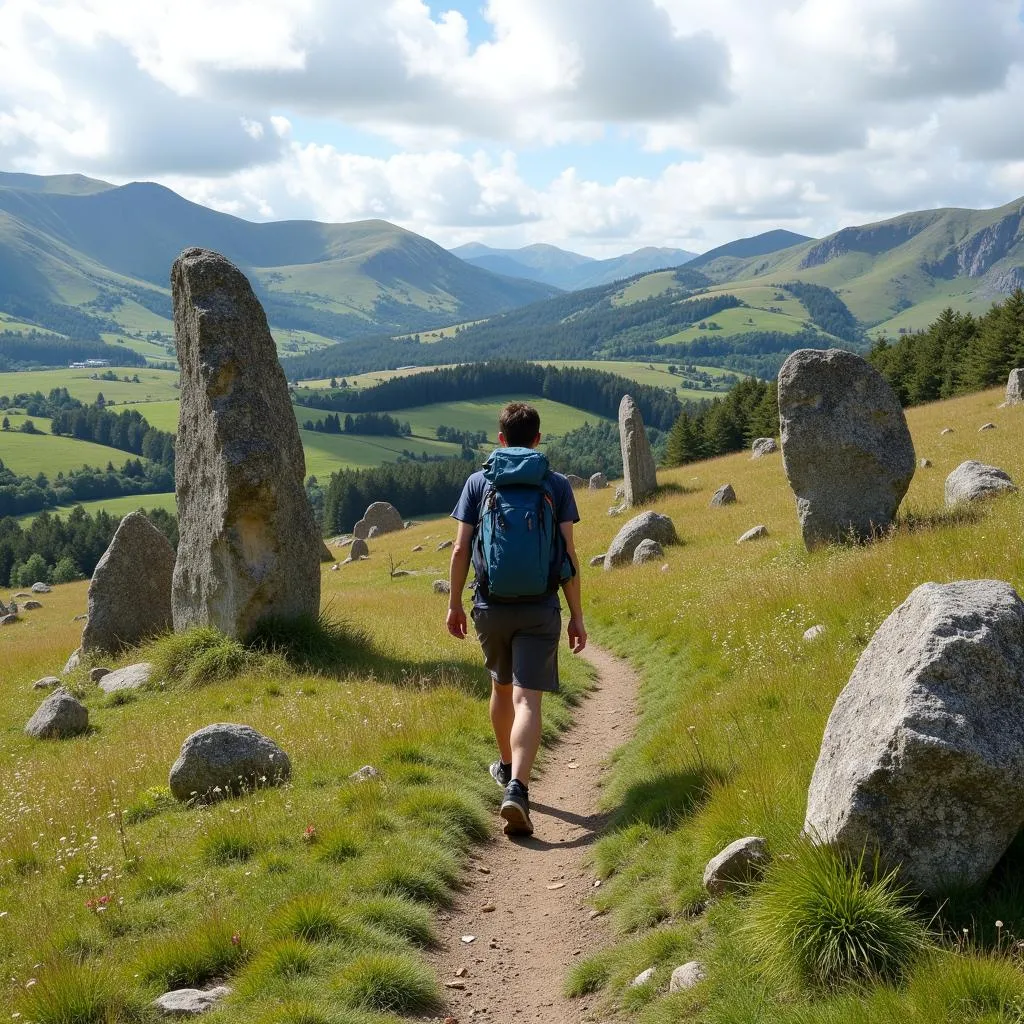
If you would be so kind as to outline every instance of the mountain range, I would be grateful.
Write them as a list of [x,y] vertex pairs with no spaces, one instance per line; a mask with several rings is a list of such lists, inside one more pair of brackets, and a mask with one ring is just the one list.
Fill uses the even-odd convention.
[[507,276],[529,279],[570,291],[598,286],[651,271],[679,266],[693,259],[697,254],[682,249],[647,247],[614,258],[596,259],[547,244],[539,243],[516,249],[497,249],[474,241],[449,250],[467,263]]

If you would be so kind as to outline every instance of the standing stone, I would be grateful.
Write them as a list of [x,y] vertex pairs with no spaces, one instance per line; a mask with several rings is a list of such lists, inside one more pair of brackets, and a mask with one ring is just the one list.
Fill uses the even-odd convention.
[[397,509],[388,502],[379,501],[371,503],[367,508],[362,519],[355,524],[353,533],[356,538],[367,539],[404,529],[405,525]]
[[170,771],[169,787],[172,794],[178,801],[205,800],[260,787],[279,784],[288,780],[291,774],[290,758],[275,742],[248,726],[230,723],[219,723],[206,726],[187,737],[182,746],[180,754]]
[[586,488],[588,484],[588,482],[578,475],[572,474],[567,474],[566,478],[571,487],[574,491]]
[[305,458],[285,379],[263,310],[244,275],[225,258],[207,249],[185,249],[172,268],[175,337],[181,376],[181,397],[176,449],[176,485],[180,540],[173,581],[173,618],[176,631],[203,625],[213,626],[232,637],[247,637],[264,617],[316,616],[319,610],[321,541],[304,488]]
[[323,563],[335,562],[335,558],[326,543],[321,542],[321,546],[320,561]]
[[752,444],[752,450],[751,459],[758,459],[778,451],[778,446],[774,438],[768,437],[764,437],[755,439]]
[[1009,475],[1002,469],[972,460],[967,460],[950,473],[945,482],[944,489],[945,505],[951,507],[960,503],[994,496],[1003,493],[1014,493],[1017,489]]
[[354,561],[369,556],[369,549],[366,541],[360,538],[355,538],[350,546],[349,559]]
[[88,709],[64,688],[58,688],[44,700],[25,726],[24,732],[33,738],[46,739],[57,739],[68,738],[86,732],[89,725]]
[[589,478],[588,487],[591,490],[598,490],[608,488],[608,481],[606,475],[600,472],[596,472]]
[[116,654],[124,648],[173,629],[171,593],[175,562],[175,552],[166,538],[140,510],[124,517],[93,574],[88,593],[88,618],[83,630],[81,648],[83,652],[102,651]]
[[653,454],[640,411],[631,396],[625,394],[620,403],[618,421],[624,474],[625,502],[631,506],[639,504],[655,493],[657,486],[656,469]]
[[783,460],[788,480],[797,498],[797,508],[806,547],[810,550],[821,544],[852,539],[865,540],[890,526],[915,472],[916,456],[904,413],[892,389],[879,372],[859,356],[844,350],[800,350],[788,356],[779,373],[778,381]]
[[1011,406],[1024,404],[1024,368],[1017,368],[1010,371],[1006,390],[1005,401],[1005,406]]
[[717,489],[712,498],[709,504],[710,507],[723,507],[727,505],[735,503],[737,499],[736,493],[731,484],[727,483]]
[[678,538],[672,519],[649,510],[629,520],[620,530],[614,539],[605,556],[604,567],[606,571],[632,561],[635,553],[642,541],[650,539],[663,546],[678,543]]
[[1008,583],[989,580],[921,584],[882,624],[865,650],[830,715],[809,790],[805,832],[856,857],[877,850],[887,867],[901,866],[901,878],[916,889],[937,894],[949,884],[973,886],[984,881],[1024,824],[1024,603]]

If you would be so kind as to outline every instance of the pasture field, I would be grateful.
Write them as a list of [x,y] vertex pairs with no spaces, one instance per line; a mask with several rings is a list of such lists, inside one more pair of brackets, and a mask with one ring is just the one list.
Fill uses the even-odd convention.
[[12,426],[10,431],[0,431],[0,459],[8,469],[19,475],[35,476],[41,471],[52,479],[59,472],[67,472],[85,465],[102,469],[111,461],[118,468],[127,460],[134,457],[130,453],[91,442],[49,434],[50,419],[30,417],[40,433],[32,434],[21,433],[17,428],[28,417],[6,414]]
[[[72,397],[86,403],[94,403],[98,393],[102,392],[106,400],[121,404],[165,401],[177,398],[178,372],[157,369],[117,367],[112,369],[119,377],[118,381],[98,380],[98,374],[105,371],[62,369],[0,373],[0,395],[41,392],[45,396],[54,388],[66,388]],[[139,383],[126,382],[119,378],[139,376]]]
[[[702,322],[710,326],[702,331],[697,323],[675,334],[660,339],[659,344],[675,344],[735,335],[755,331],[768,331],[784,333],[797,333],[809,325],[809,320],[753,307],[733,307],[714,314]],[[717,323],[719,330],[709,329],[712,323]]]
[[[120,497],[80,502],[67,506],[59,506],[50,513],[64,517],[79,504],[90,515],[102,510],[113,516],[122,517],[138,509],[147,511],[157,509],[165,510],[173,514],[176,513],[176,499],[174,492]],[[31,513],[16,518],[22,528],[30,525],[40,513]]]

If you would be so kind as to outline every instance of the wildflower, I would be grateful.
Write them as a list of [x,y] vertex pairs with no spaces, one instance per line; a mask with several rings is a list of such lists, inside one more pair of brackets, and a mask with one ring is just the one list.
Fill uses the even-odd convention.
[[303,840],[308,843],[314,842],[316,838],[316,827],[312,824],[308,824],[303,832]]
[[1003,923],[1000,919],[995,922],[995,925],[997,929],[1001,929],[1003,927]]
[[239,932],[234,932],[231,938],[231,942],[234,947],[240,945],[241,939]]

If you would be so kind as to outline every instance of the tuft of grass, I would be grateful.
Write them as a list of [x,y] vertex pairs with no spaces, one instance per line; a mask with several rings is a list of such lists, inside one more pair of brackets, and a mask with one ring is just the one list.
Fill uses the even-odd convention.
[[72,962],[64,961],[41,970],[31,985],[20,990],[16,1002],[18,1009],[15,1015],[35,1024],[104,1024],[119,1018],[119,1014],[125,1003],[124,988],[108,971],[91,964],[87,966]]
[[153,817],[160,813],[177,805],[168,788],[164,786],[154,786],[146,789],[124,810],[123,815],[125,824],[136,824]]
[[247,965],[244,976],[241,980],[240,991],[248,995],[256,995],[269,989],[274,982],[282,980],[287,981],[308,976],[316,970],[320,961],[320,956],[316,947],[302,940],[285,937],[274,942],[258,955]]
[[141,898],[157,898],[175,894],[185,889],[185,884],[176,869],[169,864],[155,862],[145,864],[145,873],[134,882],[134,893]]
[[276,912],[270,923],[270,932],[281,938],[288,938],[309,943],[327,943],[348,947],[353,950],[383,948],[394,945],[393,937],[374,927],[348,908],[340,905],[323,893],[304,893],[287,903]]
[[363,848],[363,843],[358,839],[356,830],[343,826],[327,830],[317,841],[318,857],[323,860],[333,864],[340,864],[359,856]]
[[154,665],[154,677],[165,681],[167,686],[173,688],[196,689],[211,683],[229,679],[254,666],[253,656],[242,643],[226,636],[213,627],[197,627],[185,632],[168,634],[157,639],[148,647],[146,656]]
[[798,845],[791,859],[777,860],[751,898],[749,918],[746,927],[752,949],[765,974],[781,984],[794,983],[806,989],[836,990],[848,984],[901,980],[929,946],[926,930],[913,916],[912,907],[895,871],[882,874],[876,860],[869,868],[863,854],[855,863],[823,846],[805,842]]
[[449,852],[437,844],[426,841],[397,841],[368,853],[361,861],[356,881],[357,890],[378,895],[397,895],[406,897],[414,901],[439,906],[448,906],[451,901],[451,893],[459,878],[458,862]]
[[277,655],[298,671],[328,673],[351,670],[358,665],[365,665],[372,652],[371,638],[367,631],[350,623],[342,622],[332,618],[328,606],[316,616],[307,615],[294,618],[269,617],[260,622],[250,640],[253,649]]
[[483,842],[490,834],[490,819],[481,802],[460,791],[432,786],[419,788],[409,794],[398,806],[399,813],[412,820],[443,833],[455,833],[464,840],[470,842]]
[[385,932],[396,936],[416,945],[427,947],[434,945],[436,940],[432,924],[432,916],[426,908],[403,897],[393,895],[365,898],[353,904],[352,909],[359,919]]
[[602,951],[572,966],[564,982],[564,994],[570,998],[576,998],[602,990],[611,980],[614,951]]
[[205,862],[214,866],[223,866],[235,863],[244,863],[258,852],[260,843],[254,832],[241,824],[227,823],[212,827],[200,842],[199,849]]
[[337,984],[339,996],[351,1007],[405,1015],[425,1013],[438,1008],[441,1003],[441,995],[432,972],[418,959],[407,953],[393,952],[373,952],[358,956],[343,968],[339,974]]
[[219,918],[211,918],[154,945],[142,954],[138,971],[146,981],[163,985],[167,988],[196,987],[230,975],[251,956],[252,950],[245,933],[234,929]]

